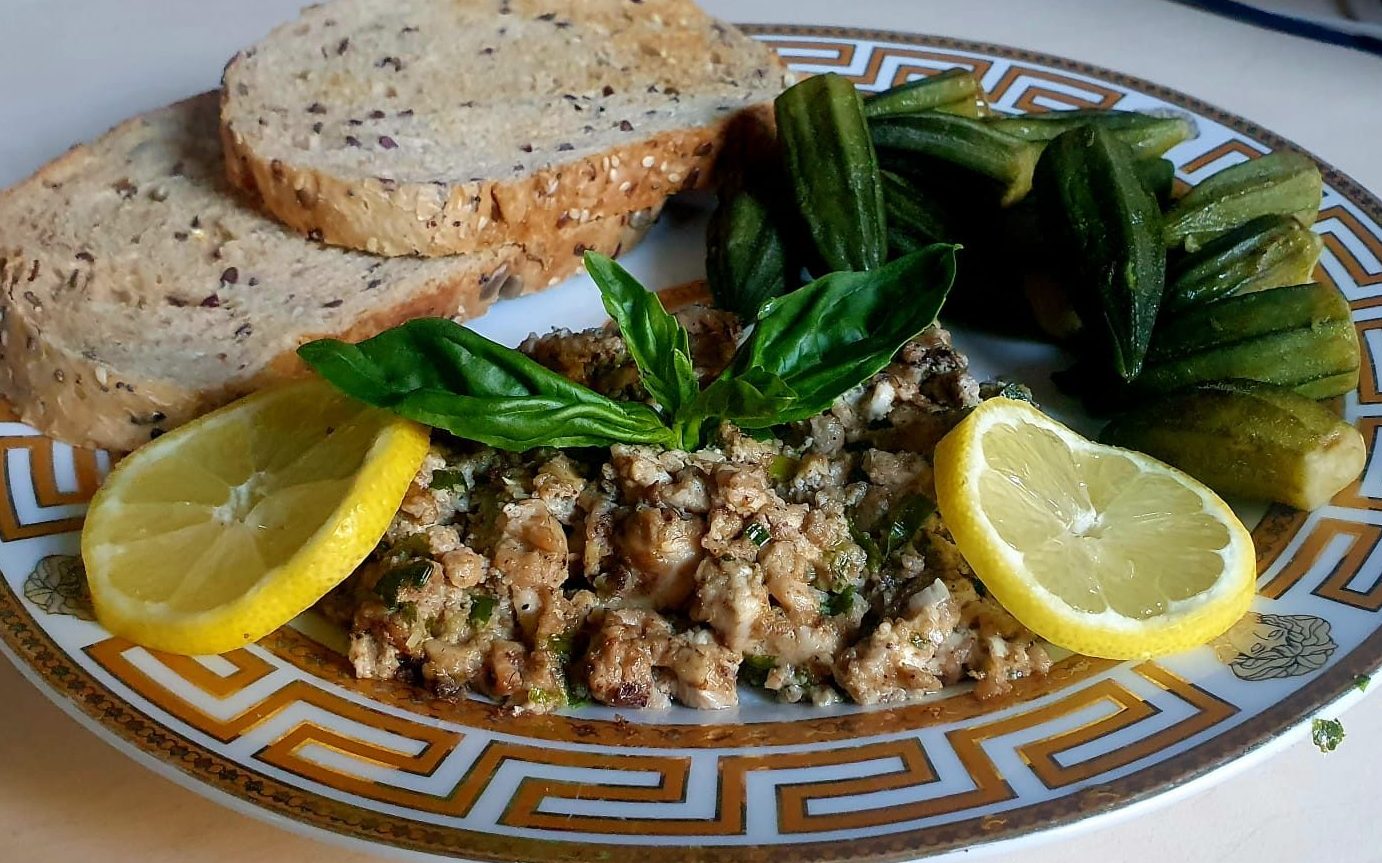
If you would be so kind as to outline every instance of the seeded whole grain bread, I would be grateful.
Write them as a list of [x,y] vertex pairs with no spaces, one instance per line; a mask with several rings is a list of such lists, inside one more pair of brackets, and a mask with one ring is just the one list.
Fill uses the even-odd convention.
[[79,146],[0,196],[0,391],[26,423],[69,443],[128,451],[162,432],[266,383],[304,371],[294,352],[301,342],[325,335],[357,340],[410,318],[427,315],[475,316],[496,298],[540,288],[577,270],[585,247],[612,253],[635,242],[656,214],[652,210],[575,224],[468,255],[442,259],[382,258],[307,242],[240,199],[226,181],[218,135],[218,96],[211,92],[125,122],[90,144]]
[[721,150],[757,147],[771,131],[771,101],[792,78],[771,48],[706,15],[689,0],[332,0],[305,11],[229,61],[223,76],[222,132],[230,178],[260,195],[271,213],[296,230],[325,242],[385,255],[447,255],[544,234],[560,226],[656,205],[671,193],[708,185]]

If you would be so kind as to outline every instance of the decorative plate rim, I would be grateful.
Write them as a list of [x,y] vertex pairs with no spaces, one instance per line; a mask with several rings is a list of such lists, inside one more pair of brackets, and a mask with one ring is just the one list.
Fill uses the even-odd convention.
[[[74,662],[35,621],[6,581],[0,592],[0,649],[26,678],[87,727],[146,765],[221,803],[309,833],[365,845],[378,852],[450,853],[462,858],[579,861],[613,849],[659,861],[760,861],[786,853],[796,859],[882,863],[983,846],[991,852],[998,844],[1040,832],[1060,830],[1142,804],[1210,776],[1244,759],[1252,760],[1267,747],[1289,736],[1320,709],[1351,700],[1357,676],[1375,671],[1382,662],[1382,626],[1343,657],[1281,701],[1173,757],[1084,791],[1004,811],[1000,816],[971,817],[936,826],[873,835],[857,840],[813,840],[784,846],[610,845],[584,841],[553,841],[426,824],[403,817],[381,814],[292,786],[217,754],[144,714]],[[737,25],[750,34],[856,39],[915,44],[1030,62],[1116,84],[1185,108],[1277,149],[1303,150],[1278,134],[1199,99],[1138,77],[1051,54],[978,41],[878,29],[753,23]],[[1382,223],[1382,201],[1347,175],[1311,154],[1331,186],[1374,222]],[[1209,695],[1189,681],[1188,688]]]

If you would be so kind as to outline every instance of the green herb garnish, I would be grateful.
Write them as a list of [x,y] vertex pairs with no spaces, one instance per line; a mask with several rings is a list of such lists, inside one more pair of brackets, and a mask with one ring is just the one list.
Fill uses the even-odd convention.
[[1311,729],[1311,740],[1318,747],[1320,751],[1326,753],[1334,751],[1345,737],[1345,733],[1342,723],[1336,719],[1321,719],[1317,718],[1312,720]]
[[432,574],[434,566],[430,560],[414,560],[391,568],[375,583],[374,590],[391,612],[399,610],[398,593],[405,588],[420,588],[427,583]]
[[699,385],[692,363],[689,334],[664,307],[656,293],[647,290],[625,270],[608,257],[587,252],[585,258],[586,270],[599,287],[604,307],[618,327],[630,355],[638,368],[644,387],[662,409],[666,417],[677,418],[685,415],[699,394]]
[[319,374],[351,397],[459,436],[505,450],[639,443],[686,449],[702,446],[704,433],[724,419],[750,432],[813,416],[830,407],[837,397],[882,369],[901,346],[933,323],[955,275],[955,245],[931,245],[871,272],[834,272],[765,305],[729,367],[702,391],[694,374],[687,333],[650,293],[610,259],[588,251],[585,261],[657,407],[612,399],[573,382],[520,353],[443,318],[413,320],[355,345],[327,338],[302,345],[298,355]]
[[672,445],[673,433],[648,405],[612,400],[553,372],[520,352],[501,345],[445,318],[415,319],[355,345],[330,339],[311,342],[298,349],[300,357],[335,386],[358,400],[448,432],[501,449],[523,451],[542,446],[571,447],[608,445],[619,442]]
[[1359,692],[1365,692],[1371,681],[1371,677],[1369,675],[1362,674],[1355,676],[1353,683]]

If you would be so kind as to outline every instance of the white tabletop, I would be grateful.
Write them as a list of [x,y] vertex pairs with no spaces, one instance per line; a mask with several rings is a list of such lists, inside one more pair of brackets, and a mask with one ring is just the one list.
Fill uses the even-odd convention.
[[[1376,191],[1382,191],[1382,58],[1251,28],[1161,0],[847,0],[702,0],[712,12],[732,20],[846,25],[945,35],[1022,47],[1084,60],[1183,90],[1281,133]],[[225,58],[295,11],[299,0],[238,0],[232,3],[138,0],[0,0],[0,187],[17,180],[76,141],[95,135],[125,116],[216,85]],[[380,860],[368,854],[345,852],[227,810],[141,768],[77,726],[4,663],[0,664],[0,858],[45,863],[85,860],[195,863],[327,859],[348,863]],[[1009,863],[1213,861],[1382,861],[1382,831],[1375,813],[1382,786],[1382,699],[1371,697],[1342,715],[1348,736],[1337,752],[1324,756],[1305,740],[1205,791],[1136,817],[1114,818],[1002,856]]]

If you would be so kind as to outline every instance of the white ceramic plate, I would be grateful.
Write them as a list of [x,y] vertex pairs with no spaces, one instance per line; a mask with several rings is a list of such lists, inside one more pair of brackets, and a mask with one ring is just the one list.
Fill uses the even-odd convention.
[[[83,504],[109,463],[104,456],[53,443],[11,419],[0,424],[4,493],[0,499],[0,650],[85,724],[137,757],[234,806],[406,855],[544,861],[640,858],[646,861],[879,860],[909,858],[1013,838],[1112,811],[1179,787],[1263,746],[1352,690],[1355,677],[1382,665],[1382,480],[1371,454],[1382,415],[1374,350],[1382,336],[1382,203],[1325,165],[1326,190],[1319,224],[1327,246],[1319,275],[1348,295],[1365,349],[1363,383],[1342,405],[1370,443],[1369,471],[1329,506],[1308,516],[1280,509],[1251,513],[1261,564],[1260,595],[1246,624],[1215,645],[1154,662],[1120,663],[1074,657],[1061,661],[1047,679],[1022,682],[1012,700],[982,704],[962,689],[893,709],[787,707],[750,697],[736,710],[709,714],[680,708],[624,715],[594,707],[549,717],[509,717],[479,699],[450,704],[395,683],[355,681],[333,645],[342,639],[308,615],[250,648],[220,657],[184,658],[156,654],[111,637],[91,620],[75,552]],[[1016,110],[1089,106],[1181,109],[1197,116],[1201,136],[1169,154],[1190,183],[1230,163],[1290,145],[1265,130],[1157,85],[1065,60],[995,46],[889,33],[765,26],[757,32],[802,71],[842,71],[870,89],[957,64],[976,69],[998,108]],[[593,324],[602,317],[593,287],[581,278],[539,295],[501,304],[476,327],[511,344],[536,328]],[[675,206],[626,264],[648,284],[670,286],[701,274],[703,209]],[[959,334],[979,374],[1028,381],[1048,405],[1063,406],[1046,381],[1058,357],[1042,346]]]

